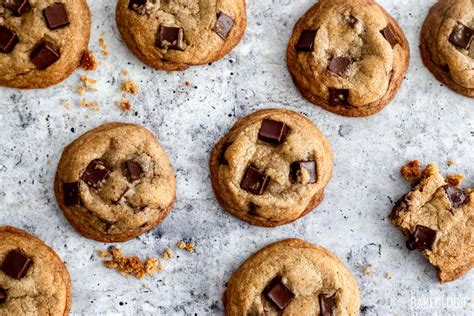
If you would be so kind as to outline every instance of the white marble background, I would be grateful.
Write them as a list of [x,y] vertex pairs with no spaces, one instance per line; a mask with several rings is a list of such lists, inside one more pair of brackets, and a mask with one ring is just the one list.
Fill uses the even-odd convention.
[[[386,219],[394,201],[410,188],[399,174],[399,168],[405,161],[413,159],[438,163],[444,172],[463,172],[466,176],[465,186],[474,185],[474,104],[473,100],[456,94],[436,81],[422,64],[418,48],[419,30],[433,0],[379,1],[400,23],[410,41],[412,59],[406,79],[395,100],[382,112],[372,117],[355,119],[333,115],[303,100],[292,84],[285,62],[286,44],[295,22],[315,1],[305,0],[248,0],[248,28],[244,39],[233,53],[212,65],[192,68],[184,72],[168,73],[144,67],[126,48],[121,41],[114,19],[115,0],[89,0],[93,16],[91,48],[102,63],[97,70],[86,75],[98,80],[98,92],[88,94],[84,99],[99,102],[102,109],[98,112],[77,106],[80,98],[75,92],[82,69],[59,85],[45,90],[29,91],[0,88],[0,223],[21,227],[37,235],[54,248],[67,263],[73,283],[73,315],[220,315],[223,311],[221,297],[230,274],[250,255],[265,245],[287,237],[299,237],[328,248],[339,256],[357,277],[361,290],[363,315],[474,315],[474,271],[457,281],[444,285],[438,283],[435,271],[418,252],[410,252],[405,248],[402,234]],[[170,156],[177,178],[177,202],[171,215],[156,229],[132,241],[119,245],[127,255],[157,256],[169,245],[174,246],[179,239],[193,239],[196,243],[196,253],[178,252],[179,257],[165,263],[167,269],[143,281],[124,277],[103,267],[95,251],[108,245],[83,238],[71,228],[56,205],[53,190],[55,168],[63,147],[84,132],[103,123],[112,121],[140,123],[156,133]],[[238,118],[267,107],[285,107],[307,115],[327,136],[335,154],[335,166],[333,178],[326,190],[326,198],[317,210],[293,224],[271,229],[253,227],[232,217],[223,211],[214,198],[209,178],[208,159],[211,148]],[[122,71],[126,67],[143,92],[131,99],[135,107],[133,113],[124,113],[113,104],[121,98],[119,87],[124,78]],[[110,57],[102,57],[98,43],[101,32],[110,49]],[[362,269],[372,265],[372,275],[365,276]],[[63,98],[73,105],[68,110],[60,104]],[[454,158],[459,164],[449,168],[445,162]]]

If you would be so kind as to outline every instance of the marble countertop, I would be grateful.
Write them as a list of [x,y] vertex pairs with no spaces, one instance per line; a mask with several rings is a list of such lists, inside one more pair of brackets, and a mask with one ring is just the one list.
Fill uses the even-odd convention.
[[[406,79],[395,100],[382,112],[371,117],[356,119],[334,115],[304,101],[291,81],[285,62],[285,49],[295,21],[312,5],[313,1],[270,0],[248,1],[248,28],[243,41],[229,56],[211,65],[192,68],[184,72],[168,73],[144,67],[126,48],[120,38],[114,19],[115,0],[89,1],[94,18],[90,46],[101,63],[97,70],[86,75],[97,80],[97,92],[89,92],[82,98],[75,91],[83,70],[78,70],[65,82],[45,90],[25,91],[0,88],[0,223],[21,227],[38,236],[55,249],[67,264],[73,283],[73,315],[219,315],[223,313],[221,297],[231,273],[250,255],[265,245],[289,237],[299,237],[328,248],[344,261],[358,279],[362,298],[362,315],[474,315],[474,271],[457,281],[442,285],[438,284],[436,272],[418,252],[410,252],[405,248],[402,234],[386,219],[393,202],[410,188],[399,174],[399,169],[404,162],[413,159],[438,163],[443,172],[461,172],[466,175],[465,186],[474,186],[474,101],[456,94],[439,83],[422,64],[418,47],[420,27],[433,0],[384,0],[379,2],[399,21],[411,45],[412,60]],[[178,257],[165,262],[165,270],[143,280],[127,278],[103,267],[95,251],[109,245],[82,238],[70,226],[55,203],[53,184],[56,165],[64,146],[84,132],[103,123],[114,121],[139,123],[156,133],[169,155],[177,176],[177,202],[171,215],[156,229],[120,246],[125,254],[156,257],[168,246],[173,247],[181,238],[196,241],[196,253],[175,250]],[[211,189],[208,161],[211,148],[236,120],[256,110],[270,107],[282,107],[295,110],[309,117],[329,139],[335,155],[335,169],[324,200],[317,210],[292,224],[272,229],[253,227],[230,216],[218,205]],[[142,91],[131,99],[133,111],[126,114],[113,103],[122,99],[120,84],[126,79],[122,72],[125,67]],[[101,111],[79,107],[79,100],[97,101]],[[102,36],[110,49],[109,57],[103,56],[97,40]],[[363,271],[366,266],[372,266],[372,274],[366,275]],[[448,168],[448,159],[455,159],[458,164]],[[68,108],[63,106],[64,99],[72,105]]]

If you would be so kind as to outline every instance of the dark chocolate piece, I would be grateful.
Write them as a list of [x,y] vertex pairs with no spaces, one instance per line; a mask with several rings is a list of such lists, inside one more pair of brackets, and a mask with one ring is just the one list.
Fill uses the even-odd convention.
[[29,11],[31,7],[28,0],[5,0],[4,5],[4,7],[10,9],[14,15],[18,17]]
[[160,26],[158,33],[156,44],[159,48],[164,49],[170,49],[184,51],[184,44],[183,40],[184,36],[184,30],[180,27],[176,27]]
[[248,205],[248,214],[252,216],[256,216],[260,215],[258,213],[258,209],[257,205],[251,202]]
[[282,278],[280,276],[276,276],[264,290],[265,297],[272,303],[281,311],[285,309],[290,303],[294,298],[295,296],[287,286],[282,282]]
[[320,294],[318,298],[319,299],[320,311],[320,316],[332,316],[333,314],[333,309],[335,305],[335,300],[334,296],[328,296],[324,294]]
[[225,154],[227,150],[232,144],[233,143],[225,143],[222,147],[219,156],[218,160],[220,165],[228,165],[228,162],[226,158],[225,159]]
[[259,131],[258,138],[259,140],[267,142],[272,144],[279,145],[283,143],[287,135],[289,128],[285,123],[268,119],[264,119],[261,124],[261,127]]
[[125,165],[128,172],[128,177],[130,182],[132,182],[140,179],[143,175],[144,174],[143,169],[139,163],[135,160],[131,159],[133,160],[130,160],[126,161]]
[[55,62],[60,58],[60,54],[58,50],[50,43],[45,40],[38,45],[33,50],[30,55],[30,58],[32,62],[39,70],[43,70],[47,68]]
[[84,181],[90,186],[96,189],[100,187],[102,181],[106,179],[109,175],[111,171],[105,166],[105,162],[101,159],[95,159],[91,161],[82,175],[81,178]]
[[18,37],[15,32],[12,31],[4,26],[0,26],[0,52],[5,53],[10,53],[14,48],[19,41]]
[[391,214],[391,218],[396,219],[394,218],[398,217],[399,213],[406,210],[408,208],[409,202],[408,198],[408,194],[406,194],[396,202],[396,203],[392,210]]
[[217,13],[217,18],[213,31],[216,33],[223,39],[227,39],[228,35],[233,27],[234,23],[233,19],[229,16],[222,12]]
[[1,268],[4,273],[16,279],[20,279],[25,276],[32,263],[32,260],[24,255],[18,250],[11,250],[7,255],[2,264]]
[[316,183],[317,179],[317,176],[316,163],[313,159],[312,161],[299,161],[295,162],[290,165],[290,181],[293,183],[297,181],[298,177],[298,172],[303,169],[305,169],[308,173],[310,177],[309,182],[310,183]]
[[130,9],[134,9],[139,6],[145,5],[147,0],[130,0],[129,3],[129,4],[128,8]]
[[0,288],[0,304],[5,302],[7,298],[8,294],[6,289],[2,288]]
[[256,195],[261,195],[263,194],[268,183],[270,179],[270,177],[257,169],[253,166],[248,166],[245,171],[245,173],[242,179],[240,184],[241,188]]
[[444,188],[447,195],[452,204],[455,208],[459,207],[464,204],[468,201],[468,199],[466,195],[462,189],[451,185],[445,185]]
[[333,57],[330,62],[328,68],[330,71],[340,76],[343,76],[344,74],[348,69],[352,63],[352,59],[351,58],[342,56],[343,57]]
[[381,33],[387,41],[388,41],[392,48],[397,44],[398,44],[398,40],[394,31],[390,23],[384,29],[380,31]]
[[351,107],[350,103],[348,101],[349,94],[349,90],[347,89],[341,89],[329,88],[329,105],[334,106],[338,106],[338,105],[347,107]]
[[56,2],[49,6],[43,10],[43,14],[47,24],[48,28],[52,30],[64,27],[70,24],[66,9],[63,3]]
[[456,46],[463,49],[469,49],[471,41],[474,35],[474,30],[458,22],[456,26],[453,29],[449,37],[449,42],[455,46]]
[[436,239],[437,232],[427,227],[421,225],[417,225],[414,233],[410,237],[410,239],[406,243],[406,245],[409,250],[413,250],[417,249],[422,250],[432,250],[432,247]]
[[67,207],[75,205],[80,205],[81,203],[80,190],[80,183],[78,182],[74,182],[72,183],[63,183],[63,191],[64,203]]
[[303,30],[298,41],[296,45],[296,50],[299,51],[313,51],[314,46],[314,42],[317,34],[317,30]]

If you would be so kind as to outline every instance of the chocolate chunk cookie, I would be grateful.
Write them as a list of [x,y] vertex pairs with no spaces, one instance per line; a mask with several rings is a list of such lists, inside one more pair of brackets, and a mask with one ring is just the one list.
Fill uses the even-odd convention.
[[329,143],[317,127],[308,119],[292,111],[279,109],[268,109],[259,111],[242,119],[233,126],[229,133],[220,140],[211,153],[210,166],[213,189],[220,204],[233,215],[253,225],[272,227],[289,223],[307,214],[322,201],[324,190],[332,175],[333,157]]
[[68,315],[71,305],[71,285],[68,270],[54,250],[49,247],[37,238],[22,230],[7,226],[0,226],[0,315]]
[[422,179],[412,190],[398,201],[392,211],[391,216],[392,222],[401,229],[407,240],[406,246],[410,250],[418,249],[438,271],[441,283],[455,280],[471,269],[474,265],[474,189],[465,190],[448,184],[443,178],[435,165],[428,165],[424,171]]
[[206,64],[220,59],[231,51],[240,42],[246,27],[246,0],[119,0],[117,4],[116,13],[117,24],[123,39],[131,51],[143,62],[157,69],[170,70],[182,70],[194,65]]
[[0,0],[0,85],[19,88],[44,88],[55,84],[65,79],[79,66],[83,53],[87,50],[91,25],[89,9],[86,0]]
[[468,97],[474,97],[474,22],[473,14],[474,10],[474,1],[470,0],[441,0],[431,8],[424,23],[421,34],[421,53],[424,63],[438,80],[445,84],[453,90]]
[[337,114],[357,117],[371,115],[379,111],[393,99],[403,80],[409,64],[409,49],[407,40],[397,23],[382,7],[372,0],[320,0],[296,23],[287,48],[287,63],[294,82],[304,97],[311,102]]
[[175,201],[176,193],[175,177],[167,155],[154,135],[146,129],[137,125],[118,123],[109,123],[96,128],[81,136],[65,148],[58,165],[55,182],[55,193],[58,204],[73,227],[85,237],[105,242],[127,241],[155,227],[169,214]]
[[232,275],[223,298],[226,315],[272,315],[348,315],[352,316],[359,315],[360,297],[357,282],[351,273],[337,257],[324,248],[311,244],[299,239],[287,239],[267,246],[245,261],[236,272]]

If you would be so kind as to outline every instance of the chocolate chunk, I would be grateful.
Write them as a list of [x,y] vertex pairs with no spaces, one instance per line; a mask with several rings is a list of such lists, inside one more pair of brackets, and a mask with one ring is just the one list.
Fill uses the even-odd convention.
[[156,44],[159,48],[164,49],[170,49],[184,51],[184,41],[183,43],[184,32],[183,28],[178,27],[174,27],[160,26],[158,33]]
[[290,165],[290,181],[293,183],[297,181],[298,177],[298,173],[303,169],[304,169],[308,172],[310,179],[309,178],[309,183],[316,183],[317,178],[316,163],[313,159],[312,161],[299,161],[295,162]]
[[4,5],[4,7],[10,9],[14,15],[18,17],[29,11],[31,7],[28,0],[5,0]]
[[407,248],[410,250],[420,249],[421,250],[432,250],[432,247],[436,238],[437,232],[427,227],[420,225],[416,225],[415,233],[411,235],[409,240],[406,243]]
[[47,68],[55,62],[60,58],[60,54],[58,50],[50,43],[45,40],[38,45],[33,50],[30,55],[30,58],[32,62],[39,70],[43,70]]
[[320,311],[320,316],[332,316],[333,314],[333,309],[335,305],[335,300],[334,296],[328,296],[324,294],[320,294],[318,298],[319,299]]
[[396,202],[395,206],[393,208],[391,214],[391,218],[394,218],[398,217],[399,213],[406,210],[408,208],[409,202],[408,198],[408,194],[406,194]]
[[43,14],[47,24],[48,28],[52,30],[64,27],[70,24],[67,13],[65,7],[63,3],[54,3],[43,10]]
[[444,188],[447,195],[452,204],[455,208],[459,207],[464,204],[469,200],[462,189],[451,185],[445,185]]
[[63,191],[64,203],[67,207],[75,205],[80,205],[81,201],[80,192],[80,183],[78,182],[74,182],[72,183],[63,183]]
[[240,184],[241,188],[256,195],[262,195],[270,179],[270,177],[257,169],[253,166],[248,166],[242,179]]
[[19,279],[23,278],[26,274],[32,263],[32,260],[24,255],[18,250],[11,250],[7,255],[2,264],[1,268],[4,273],[14,278]]
[[261,124],[261,127],[259,131],[258,138],[259,140],[267,142],[272,144],[279,145],[283,143],[287,135],[289,128],[285,123],[268,119],[264,119]]
[[229,16],[222,12],[217,13],[217,18],[213,31],[216,33],[223,39],[227,39],[228,35],[233,27],[234,23],[233,19]]
[[130,160],[126,161],[125,165],[128,172],[128,177],[130,182],[132,182],[138,180],[142,177],[144,173],[142,168],[140,164],[135,160],[131,159],[133,160]]
[[7,291],[5,289],[1,288],[0,289],[0,304],[5,302],[7,298],[8,294],[7,296]]
[[346,20],[348,24],[352,27],[353,27],[357,24],[358,20],[357,18],[351,15],[347,15],[349,16],[346,16]]
[[449,37],[449,42],[454,45],[460,48],[465,49],[469,49],[471,41],[474,35],[474,30],[458,22],[456,26],[453,29]]
[[352,59],[348,57],[333,57],[330,62],[328,68],[330,71],[340,76],[343,76],[344,74],[348,69],[352,63]]
[[349,90],[347,89],[341,89],[329,88],[329,105],[334,106],[338,106],[338,105],[347,107],[351,107],[350,103],[348,101],[349,94]]
[[441,68],[444,72],[449,73],[450,73],[450,69],[448,64],[444,64],[446,65],[442,65]]
[[314,43],[317,34],[317,30],[303,30],[298,41],[296,45],[296,50],[299,51],[313,51]]
[[18,37],[15,32],[12,31],[4,26],[0,26],[0,52],[5,53],[10,53],[14,48],[19,41]]
[[228,162],[226,158],[225,159],[225,154],[227,150],[232,144],[233,143],[225,143],[222,147],[219,156],[218,161],[219,159],[219,164],[224,165],[228,165]]
[[100,187],[101,182],[106,179],[109,175],[111,171],[105,166],[105,162],[101,159],[96,159],[91,161],[82,175],[81,178],[84,181],[90,186],[96,189]]
[[287,286],[282,282],[282,278],[280,276],[276,276],[264,290],[265,297],[272,303],[280,310],[284,310],[294,298],[295,296]]
[[387,41],[388,41],[392,48],[398,43],[398,40],[394,31],[390,23],[389,25],[388,23],[387,27],[380,31],[381,33]]
[[143,5],[145,5],[147,0],[130,0],[129,3],[129,4],[128,8],[131,9],[131,10]]
[[258,206],[255,204],[251,202],[248,205],[248,214],[252,216],[256,216],[260,215],[258,213]]

